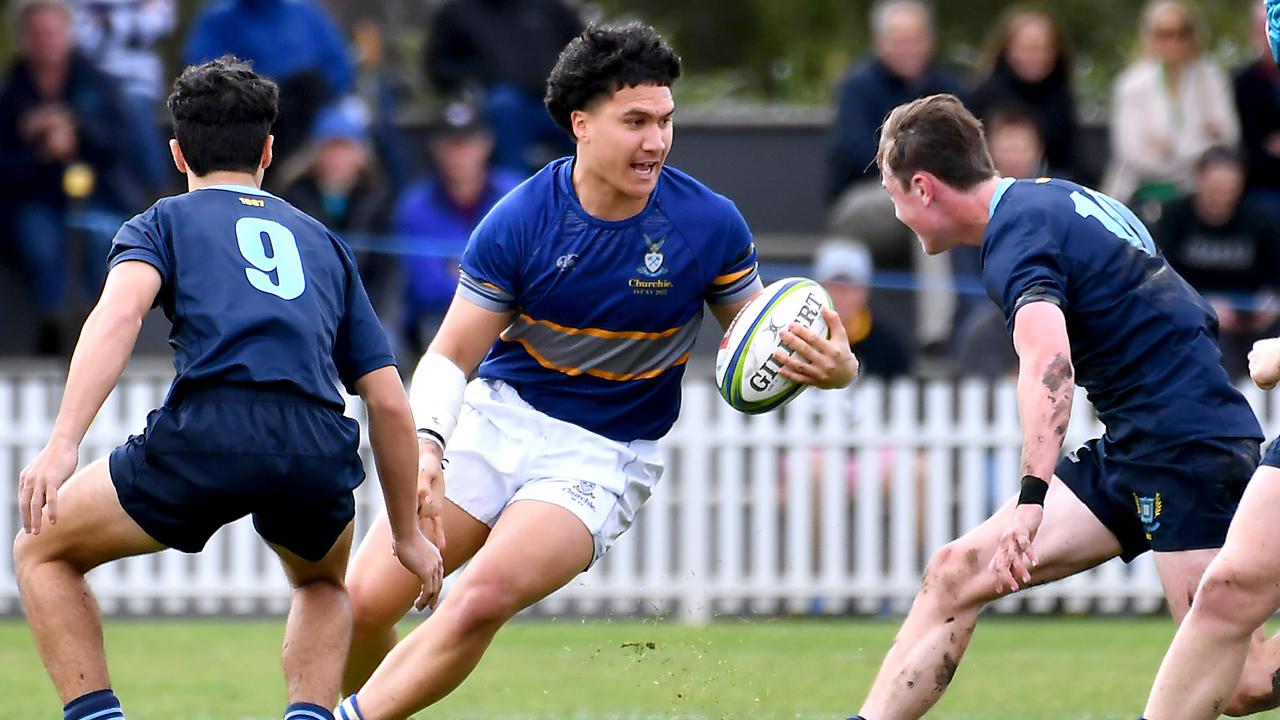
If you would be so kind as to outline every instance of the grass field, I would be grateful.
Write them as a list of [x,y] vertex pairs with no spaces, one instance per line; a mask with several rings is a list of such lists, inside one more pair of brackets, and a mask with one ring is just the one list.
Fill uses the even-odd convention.
[[[475,675],[447,700],[416,718],[450,720],[723,720],[842,719],[855,711],[897,626],[897,621],[726,621],[700,628],[653,622],[571,621],[521,621],[504,630]],[[984,620],[947,696],[930,717],[959,720],[1014,717],[1030,720],[1134,720],[1141,711],[1153,673],[1172,634],[1172,623],[1162,619],[1055,618],[1042,620],[991,618]],[[132,720],[271,720],[284,705],[277,656],[283,624],[275,620],[135,621],[109,622],[106,633],[114,684]],[[0,692],[6,718],[55,718],[61,708],[21,620],[1,620],[0,625]],[[1280,712],[1256,717],[1280,718]]]

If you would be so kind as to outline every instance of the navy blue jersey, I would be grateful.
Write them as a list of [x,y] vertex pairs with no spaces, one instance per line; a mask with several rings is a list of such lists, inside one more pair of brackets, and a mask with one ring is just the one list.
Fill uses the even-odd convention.
[[572,157],[551,163],[500,201],[473,232],[461,263],[459,295],[487,309],[515,315],[480,367],[479,376],[506,381],[538,411],[615,440],[657,439],[665,434],[677,417],[680,405],[680,380],[701,323],[704,303],[728,305],[750,297],[761,288],[751,234],[733,203],[676,169],[665,167],[645,209],[630,219],[613,222],[593,218],[578,202],[572,183]]
[[109,266],[128,260],[144,261],[158,269],[163,281],[156,302],[172,323],[170,337],[176,373],[166,405],[192,390],[217,384],[264,387],[300,395],[339,409],[345,407],[336,386],[339,380],[354,394],[354,382],[374,369],[395,364],[388,339],[373,310],[359,276],[352,251],[320,223],[270,193],[242,186],[217,186],[163,199],[125,224],[117,233],[109,254]]
[[1068,181],[1044,179],[1015,181],[1003,180],[991,202],[990,219],[982,245],[983,279],[990,296],[1003,310],[1011,334],[1016,311],[1028,302],[1047,301],[1058,305],[1065,315],[1077,383],[1084,387],[1106,428],[1108,441],[1125,452],[1143,453],[1180,445],[1195,438],[1262,438],[1260,426],[1243,396],[1233,387],[1222,365],[1217,338],[1217,319],[1211,308],[1160,256],[1146,228],[1123,204],[1099,192]]

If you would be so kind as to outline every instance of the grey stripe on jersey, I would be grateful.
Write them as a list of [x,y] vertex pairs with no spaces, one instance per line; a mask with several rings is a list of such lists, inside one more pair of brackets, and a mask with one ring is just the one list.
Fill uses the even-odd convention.
[[520,343],[533,358],[545,367],[571,375],[585,374],[606,379],[622,381],[652,378],[687,361],[700,327],[702,316],[700,312],[683,326],[659,332],[613,331],[591,328],[573,328],[519,314],[501,335],[503,341]]
[[514,309],[514,295],[492,284],[477,279],[471,276],[464,271],[460,271],[458,294],[475,304],[485,309],[495,312],[504,312]]

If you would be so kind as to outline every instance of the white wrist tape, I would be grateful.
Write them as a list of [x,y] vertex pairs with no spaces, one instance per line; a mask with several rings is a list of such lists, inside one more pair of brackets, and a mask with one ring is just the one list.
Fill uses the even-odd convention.
[[460,368],[445,356],[435,353],[427,353],[420,360],[412,376],[409,397],[419,437],[437,443],[443,449],[456,426],[466,384],[466,376]]

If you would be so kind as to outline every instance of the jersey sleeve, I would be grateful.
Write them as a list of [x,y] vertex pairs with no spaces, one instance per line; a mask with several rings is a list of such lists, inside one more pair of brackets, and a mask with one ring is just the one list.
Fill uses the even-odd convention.
[[355,383],[366,374],[383,367],[397,365],[389,338],[374,311],[360,276],[354,259],[345,246],[339,245],[348,280],[345,298],[345,311],[336,333],[333,358],[340,379],[349,394],[356,395]]
[[460,264],[458,295],[487,310],[500,313],[514,311],[519,287],[520,250],[518,233],[503,218],[500,203],[477,227],[469,239]]
[[1002,308],[1008,331],[1012,333],[1016,311],[1028,303],[1042,301],[1052,302],[1065,311],[1067,307],[1066,289],[1067,281],[1061,261],[1060,244],[1060,233],[1055,233],[1047,212],[1040,208],[1019,209],[1017,216],[1002,223],[986,241],[983,264],[983,277],[990,297]]
[[151,208],[127,221],[118,231],[109,250],[107,262],[109,268],[114,268],[119,263],[132,260],[145,262],[155,267],[162,277],[162,288],[170,288],[174,272],[172,253],[163,239],[160,228],[158,205]]
[[732,213],[727,227],[722,237],[715,275],[705,293],[706,302],[715,305],[730,305],[749,298],[762,289],[762,283],[758,274],[757,255],[752,236],[745,220],[731,204]]

